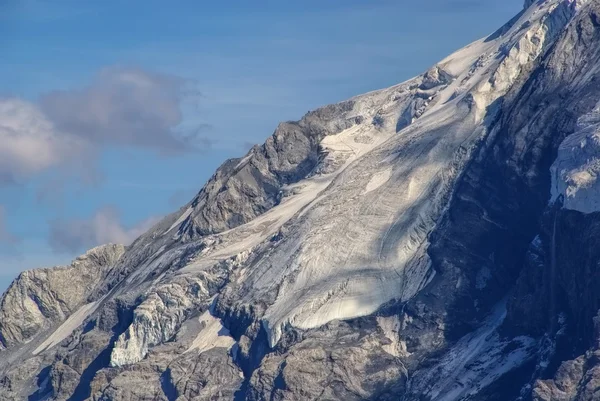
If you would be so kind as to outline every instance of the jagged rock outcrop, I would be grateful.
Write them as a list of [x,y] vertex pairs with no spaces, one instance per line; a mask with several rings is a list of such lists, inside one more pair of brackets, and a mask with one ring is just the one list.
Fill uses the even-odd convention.
[[[244,158],[227,161],[189,204],[161,221],[127,248],[98,248],[67,268],[22,274],[3,297],[0,312],[0,399],[126,401],[267,400],[590,400],[597,396],[600,374],[598,317],[600,312],[598,231],[597,166],[600,155],[597,138],[600,91],[600,0],[526,2],[524,10],[499,31],[456,52],[421,75],[406,82],[313,111],[299,121],[282,123],[264,145],[254,147]],[[84,292],[64,286],[64,275],[80,274]]]
[[252,148],[248,155],[242,159],[234,159],[227,162],[222,166],[192,202],[189,217],[189,225],[184,228],[193,231],[199,235],[213,234],[236,227],[248,222],[278,204],[281,189],[286,185],[297,182],[307,176],[318,164],[320,153],[319,145],[325,136],[336,134],[361,122],[363,117],[355,111],[355,101],[350,101],[328,106],[309,113],[297,122],[281,123],[274,133],[263,145]]
[[20,274],[4,294],[0,303],[0,346],[9,347],[30,341],[41,331],[64,321],[86,302],[89,295],[100,283],[107,273],[116,263],[126,250],[122,245],[106,245],[95,248],[78,258],[69,266],[27,271]]

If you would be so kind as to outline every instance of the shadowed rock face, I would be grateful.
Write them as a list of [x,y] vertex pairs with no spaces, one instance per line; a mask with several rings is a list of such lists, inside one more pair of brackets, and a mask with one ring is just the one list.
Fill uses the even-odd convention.
[[600,306],[597,241],[600,224],[596,195],[598,110],[600,98],[600,1],[526,1],[526,9],[493,35],[458,51],[413,80],[310,112],[298,122],[282,123],[264,145],[254,147],[244,158],[227,161],[189,204],[161,221],[128,248],[111,245],[92,250],[67,267],[27,272],[20,276],[1,299],[0,310],[0,400],[161,400],[172,401],[213,400],[591,400],[597,397],[600,362]]

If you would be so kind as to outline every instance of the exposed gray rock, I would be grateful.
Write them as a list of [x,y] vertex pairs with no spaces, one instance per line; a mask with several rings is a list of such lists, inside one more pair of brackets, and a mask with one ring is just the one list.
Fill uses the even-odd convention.
[[[252,400],[274,399],[278,400],[333,399],[362,400],[367,399],[394,400],[405,390],[408,373],[400,358],[385,347],[393,342],[371,322],[366,321],[360,322],[356,321],[351,323],[335,322],[304,334],[301,342],[294,342],[289,348],[280,348],[274,353],[267,355],[252,375],[249,385],[250,391],[248,398]],[[364,331],[358,330],[361,324],[365,324]]]
[[126,250],[122,245],[105,245],[91,250],[77,259],[69,266],[27,271],[22,273],[11,285],[3,296],[0,302],[0,346],[8,347],[29,341],[35,337],[39,332],[65,320],[87,301],[89,296],[119,259]]
[[[558,165],[577,169],[583,159],[596,157],[596,146],[581,152],[563,144],[597,123],[591,117],[600,97],[600,0],[525,2],[526,9],[498,32],[461,50],[410,81],[311,112],[299,121],[282,123],[264,145],[254,147],[244,158],[226,161],[192,201],[141,236],[127,250],[113,245],[93,250],[68,267],[24,273],[4,295],[0,309],[0,399],[125,401],[288,400],[582,400],[597,399],[600,372],[598,332],[599,289],[598,212],[562,204],[560,194],[551,198],[551,167],[559,153]],[[594,204],[595,191],[588,192],[584,204]]]

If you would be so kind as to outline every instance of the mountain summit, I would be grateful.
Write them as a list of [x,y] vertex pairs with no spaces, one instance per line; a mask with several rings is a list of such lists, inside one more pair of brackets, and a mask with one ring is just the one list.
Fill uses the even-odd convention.
[[15,280],[0,301],[0,400],[188,401],[211,400],[595,400],[600,389],[600,248],[595,244],[600,224],[600,0],[527,0],[523,11],[498,31],[461,49],[409,81],[310,112],[299,121],[281,123],[263,145],[253,147],[244,158],[226,161],[190,203],[164,219],[128,247],[107,245],[93,249],[68,266],[25,272]]

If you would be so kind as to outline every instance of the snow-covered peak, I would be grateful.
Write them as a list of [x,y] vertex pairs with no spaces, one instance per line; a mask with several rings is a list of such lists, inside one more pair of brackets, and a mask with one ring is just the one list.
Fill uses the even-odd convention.
[[[298,122],[283,122],[262,146],[255,146],[244,158],[227,161],[190,203],[168,216],[126,249],[119,246],[94,249],[67,267],[24,274],[0,302],[0,371],[11,364],[5,356],[35,355],[35,360],[49,365],[37,380],[54,388],[79,388],[73,375],[76,360],[96,360],[99,351],[104,364],[89,386],[116,392],[91,395],[94,398],[115,398],[132,388],[169,398],[198,398],[197,386],[188,383],[202,383],[222,394],[223,383],[246,388],[253,399],[292,398],[306,387],[317,389],[309,398],[330,397],[326,390],[336,386],[336,397],[376,398],[370,389],[354,386],[366,382],[370,388],[384,388],[367,373],[372,371],[392,387],[390,395],[407,399],[451,400],[496,394],[507,373],[531,360],[537,348],[544,362],[547,354],[540,344],[526,336],[511,339],[504,336],[516,329],[541,333],[546,331],[545,315],[529,308],[531,294],[546,300],[545,290],[530,292],[540,273],[555,269],[521,269],[521,276],[535,270],[525,288],[508,289],[518,273],[521,258],[542,266],[546,239],[539,234],[529,255],[506,253],[506,248],[524,251],[537,213],[543,213],[538,201],[557,136],[568,134],[574,114],[586,113],[597,99],[598,58],[596,16],[600,2],[590,3],[578,16],[579,1],[551,0],[525,3],[529,6],[496,33],[466,46],[430,68],[426,73],[390,88],[374,91],[310,112]],[[564,199],[565,208],[588,212],[600,210],[600,106],[580,119],[575,133],[560,148],[553,170],[553,200]],[[506,306],[499,300],[508,293],[527,292]],[[453,341],[478,322],[482,325],[458,341]],[[36,373],[27,375],[27,398]],[[499,326],[514,322],[499,336]],[[337,393],[340,382],[350,390]],[[54,387],[55,377],[67,380]],[[69,355],[64,364],[56,356]],[[389,375],[381,367],[394,366]],[[408,387],[396,387],[410,378]],[[37,394],[50,387],[42,384]]]
[[[534,5],[538,5],[542,4],[546,2],[551,2],[551,0],[525,0],[524,3],[524,8],[527,9]],[[563,2],[574,5],[578,7],[588,2],[590,0],[559,0]]]
[[[226,295],[216,299],[227,304],[224,309],[247,309],[261,303],[261,320],[271,346],[275,346],[288,326],[307,330],[337,319],[347,319],[372,314],[382,305],[394,299],[410,300],[435,276],[427,253],[428,237],[443,212],[458,176],[488,131],[489,106],[507,94],[534,67],[576,13],[573,1],[551,0],[534,4],[495,34],[475,42],[447,57],[422,75],[395,86],[361,95],[341,103],[315,110],[297,122],[282,123],[264,145],[253,148],[245,158],[225,162],[197,197],[186,207],[161,225],[161,233],[135,245],[129,254],[152,254],[152,261],[144,264],[128,279],[132,285],[158,269],[173,264],[183,266],[174,273],[182,282],[206,273],[222,262],[242,267],[233,269]],[[159,297],[150,290],[134,318],[134,323],[116,344],[114,366],[141,360],[152,345],[175,334],[179,323],[165,320],[157,306]],[[165,243],[171,237],[186,243],[200,242],[200,253],[183,261],[172,261],[188,251]],[[167,315],[185,316],[185,312],[177,310]],[[153,328],[144,325],[153,320]]]

